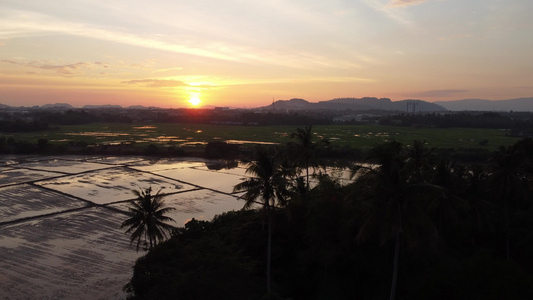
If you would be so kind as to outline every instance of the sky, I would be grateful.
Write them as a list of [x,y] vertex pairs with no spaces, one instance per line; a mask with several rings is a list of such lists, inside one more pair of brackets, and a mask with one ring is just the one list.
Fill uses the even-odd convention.
[[533,1],[529,0],[197,0],[1,0],[0,5],[0,103],[15,106],[31,106],[52,103],[68,103],[74,106],[111,104],[124,106],[141,105],[173,108],[199,106],[223,106],[248,108],[270,105],[273,100],[302,98],[312,102],[347,97],[385,97],[393,100],[414,99],[441,101],[474,98],[498,100],[533,96]]

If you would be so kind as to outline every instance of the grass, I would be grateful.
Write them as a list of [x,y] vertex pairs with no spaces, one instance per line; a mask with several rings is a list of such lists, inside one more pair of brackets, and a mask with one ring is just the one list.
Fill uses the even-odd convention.
[[[46,139],[55,144],[66,144],[72,142],[85,142],[89,144],[114,144],[127,142],[142,146],[152,143],[156,144],[182,146],[186,145],[203,144],[212,141],[231,141],[251,145],[258,142],[276,143],[283,144],[292,141],[290,134],[296,131],[297,126],[231,126],[200,124],[177,124],[173,123],[155,124],[94,123],[86,125],[62,126],[57,130],[12,134],[4,136],[11,136],[18,140],[26,140],[30,142],[35,142],[39,139]],[[501,146],[505,146],[513,144],[520,139],[506,136],[506,131],[497,129],[451,128],[420,128],[373,125],[328,125],[312,127],[317,139],[324,137],[329,139],[333,145],[341,146],[348,146],[365,150],[385,141],[393,139],[404,144],[410,144],[414,140],[425,140],[428,147],[447,148],[485,148],[489,150],[494,150]],[[484,140],[488,141],[484,146],[480,144]]]

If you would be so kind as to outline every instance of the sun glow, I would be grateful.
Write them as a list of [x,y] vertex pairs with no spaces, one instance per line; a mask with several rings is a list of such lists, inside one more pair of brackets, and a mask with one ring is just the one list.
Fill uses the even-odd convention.
[[187,101],[194,107],[196,107],[200,105],[201,103],[201,101],[198,95],[193,95],[195,94],[191,95],[189,100]]

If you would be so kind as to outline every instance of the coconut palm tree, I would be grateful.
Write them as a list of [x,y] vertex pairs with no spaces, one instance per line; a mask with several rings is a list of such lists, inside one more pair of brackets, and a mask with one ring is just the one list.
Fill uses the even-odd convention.
[[246,200],[244,208],[250,208],[259,201],[262,211],[266,213],[268,218],[267,266],[267,291],[270,295],[271,277],[270,273],[271,257],[272,229],[272,213],[275,207],[284,206],[287,204],[288,190],[288,181],[286,177],[286,171],[280,163],[279,155],[279,151],[270,152],[259,147],[256,152],[256,159],[248,165],[246,172],[250,177],[245,179],[234,187],[234,192],[245,192],[242,198]]
[[510,242],[509,238],[510,224],[510,217],[511,211],[515,209],[525,200],[524,185],[524,181],[526,177],[524,170],[524,157],[517,147],[510,146],[506,148],[502,146],[495,154],[493,158],[493,165],[494,169],[490,177],[490,181],[493,194],[496,198],[497,203],[503,207],[504,211],[505,232],[506,240],[506,258],[510,259]]
[[165,214],[175,209],[173,208],[164,206],[163,195],[160,194],[161,189],[154,195],[152,195],[152,188],[150,188],[131,191],[138,197],[129,203],[129,211],[132,216],[122,223],[121,228],[127,227],[126,233],[131,233],[130,240],[132,245],[136,240],[136,250],[138,251],[142,241],[150,249],[159,242],[163,241],[168,237],[167,234],[171,232],[174,227],[167,223],[170,221],[175,222],[172,218],[165,216]]
[[395,299],[400,252],[400,245],[405,243],[409,247],[416,247],[423,239],[431,243],[437,236],[437,231],[426,209],[430,198],[442,193],[439,187],[420,181],[419,172],[415,170],[408,164],[402,144],[394,141],[376,146],[371,151],[369,157],[378,167],[369,167],[365,165],[357,165],[352,172],[352,176],[357,178],[357,184],[360,188],[359,202],[358,206],[360,225],[357,234],[357,239],[362,242],[373,234],[377,234],[382,245],[390,241],[394,241],[394,262],[390,295],[390,299]]
[[317,158],[317,147],[313,140],[312,126],[310,125],[303,128],[297,128],[295,133],[291,133],[291,137],[297,139],[298,143],[291,144],[295,149],[295,164],[300,167],[300,170],[305,170],[306,178],[306,185],[309,190],[309,169],[318,167],[319,164]]
[[420,182],[428,180],[428,174],[431,173],[433,163],[432,162],[432,155],[431,150],[426,148],[424,145],[426,141],[414,140],[408,151],[405,163],[406,167],[413,178],[411,180]]

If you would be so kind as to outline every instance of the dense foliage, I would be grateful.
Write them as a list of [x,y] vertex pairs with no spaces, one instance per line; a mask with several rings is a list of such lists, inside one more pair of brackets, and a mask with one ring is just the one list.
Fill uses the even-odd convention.
[[144,123],[148,122],[159,123],[208,124],[227,125],[259,125],[263,126],[284,125],[298,126],[308,124],[320,125],[378,123],[388,125],[431,127],[446,128],[460,127],[467,128],[501,128],[512,129],[516,131],[525,130],[531,135],[531,128],[533,113],[529,112],[456,112],[446,111],[407,113],[402,109],[398,110],[388,110],[370,109],[356,110],[339,107],[335,109],[317,109],[303,110],[281,109],[272,110],[266,109],[190,109],[134,108],[107,107],[67,108],[60,108],[52,109],[42,108],[14,109],[0,111],[0,132],[20,132],[40,130],[44,130],[55,125],[77,125],[101,122],[120,123]]
[[[526,139],[492,154],[491,159],[482,163],[459,163],[436,155],[421,142],[405,145],[393,141],[377,146],[370,152],[366,163],[355,163],[351,166],[353,181],[339,180],[304,159],[293,159],[295,172],[286,172],[286,162],[280,160],[280,172],[292,183],[286,190],[291,193],[269,209],[243,211],[226,213],[209,222],[194,220],[176,231],[168,241],[157,246],[135,264],[133,277],[127,288],[135,299],[260,299],[267,296],[265,285],[267,265],[271,265],[271,298],[288,299],[383,299],[387,297],[401,299],[533,299],[533,212],[530,207],[533,196],[533,140]],[[271,254],[266,256],[268,240],[267,217],[272,218]],[[307,187],[305,175],[307,166],[315,170],[311,186]],[[264,263],[270,256],[271,264]]]
[[384,116],[379,119],[379,123],[385,125],[411,126],[449,128],[507,128],[515,131],[529,127],[531,129],[532,121],[530,113],[516,112],[517,113],[485,112],[459,112],[457,113],[449,113],[445,114],[439,113],[415,114],[396,114]]

